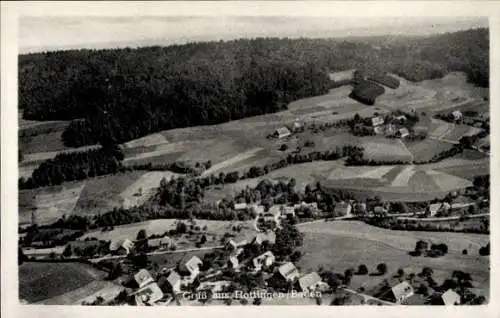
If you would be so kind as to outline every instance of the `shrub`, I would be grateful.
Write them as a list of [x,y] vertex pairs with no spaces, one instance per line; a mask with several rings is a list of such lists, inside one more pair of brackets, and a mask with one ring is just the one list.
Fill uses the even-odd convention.
[[467,255],[468,253],[467,249],[464,249],[462,252],[463,255]]
[[481,256],[485,256],[490,255],[490,245],[489,242],[486,246],[482,247],[479,249],[479,253]]
[[278,149],[281,151],[286,151],[288,149],[288,145],[286,144],[281,144],[280,148]]
[[388,269],[386,264],[384,263],[379,263],[376,268],[377,268],[378,273],[382,275],[386,274]]
[[356,274],[359,275],[364,275],[368,274],[368,269],[366,265],[362,264],[360,266],[359,264],[358,270]]
[[399,268],[397,272],[398,277],[403,277],[405,273],[403,268]]

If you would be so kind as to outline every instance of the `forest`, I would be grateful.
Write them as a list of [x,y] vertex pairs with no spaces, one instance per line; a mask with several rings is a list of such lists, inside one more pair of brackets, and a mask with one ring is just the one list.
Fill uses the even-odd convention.
[[19,179],[19,189],[27,189],[54,185],[58,185],[66,181],[82,180],[91,177],[114,173],[118,172],[122,166],[123,154],[120,148],[115,146],[107,146],[99,149],[93,149],[85,151],[68,153],[61,153],[52,159],[44,160],[33,172],[31,177],[26,180],[23,178]]
[[163,47],[147,47],[134,49],[78,50],[39,53],[19,56],[19,106],[23,111],[23,118],[34,120],[73,120],[63,134],[64,144],[73,147],[98,143],[105,144],[119,143],[162,130],[199,125],[214,124],[241,118],[284,110],[292,100],[326,93],[331,84],[326,73],[355,68],[367,74],[394,73],[414,81],[441,77],[451,71],[464,71],[471,82],[481,86],[489,86],[489,29],[477,29],[420,38],[375,39],[372,43],[383,42],[382,46],[375,45],[366,40],[300,39],[263,38],[188,44]]

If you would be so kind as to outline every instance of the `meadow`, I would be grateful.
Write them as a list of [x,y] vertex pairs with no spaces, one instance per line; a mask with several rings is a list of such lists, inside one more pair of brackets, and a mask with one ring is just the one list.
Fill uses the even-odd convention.
[[[416,275],[425,266],[431,267],[435,273],[434,278],[440,283],[446,278],[450,278],[452,271],[457,270],[457,263],[461,264],[459,269],[470,273],[484,296],[488,297],[489,289],[489,257],[479,256],[478,252],[479,248],[489,242],[489,236],[477,234],[429,232],[394,231],[374,227],[358,221],[348,221],[320,222],[297,225],[304,234],[304,243],[301,249],[303,256],[298,264],[303,272],[317,270],[320,266],[324,269],[343,273],[348,268],[356,268],[361,264],[365,264],[370,272],[374,272],[376,265],[383,262],[388,265],[388,274],[380,276],[354,276],[350,288],[355,289],[362,286],[368,290],[395,273],[398,268],[403,268],[407,274],[413,271]],[[409,256],[408,252],[414,249],[417,241],[422,239],[434,243],[444,243],[448,245],[449,253],[443,257],[438,258],[418,257]],[[462,255],[462,249],[468,249],[468,255]]]
[[[31,303],[38,302],[73,291],[86,286],[94,281],[104,279],[105,273],[95,269],[88,265],[80,263],[53,263],[31,262],[27,262],[19,266],[19,298],[24,299]],[[91,293],[94,291],[88,291]]]

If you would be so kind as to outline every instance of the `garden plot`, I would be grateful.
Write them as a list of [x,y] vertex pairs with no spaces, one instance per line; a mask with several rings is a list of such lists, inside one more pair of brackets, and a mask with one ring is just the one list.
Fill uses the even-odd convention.
[[164,177],[167,181],[169,180],[177,175],[177,174],[167,171],[152,171],[144,174],[130,186],[120,193],[120,201],[122,208],[130,208],[141,204],[148,200],[153,193],[155,189],[159,187],[161,181]]

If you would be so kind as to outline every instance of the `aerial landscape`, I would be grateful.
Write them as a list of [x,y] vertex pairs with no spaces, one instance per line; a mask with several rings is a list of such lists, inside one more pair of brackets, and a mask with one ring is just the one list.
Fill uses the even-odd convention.
[[486,25],[411,35],[378,34],[338,37],[260,35],[119,47],[88,46],[20,52],[18,59],[18,172],[18,244],[19,300],[22,304],[110,306],[239,306],[294,305],[328,306],[367,305],[486,305],[490,298],[490,152],[489,29]]

